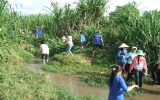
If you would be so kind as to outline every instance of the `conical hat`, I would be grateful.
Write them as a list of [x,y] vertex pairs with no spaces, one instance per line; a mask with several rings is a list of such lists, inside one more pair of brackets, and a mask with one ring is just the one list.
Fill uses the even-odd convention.
[[128,48],[129,46],[124,43],[123,43],[118,47],[121,48]]

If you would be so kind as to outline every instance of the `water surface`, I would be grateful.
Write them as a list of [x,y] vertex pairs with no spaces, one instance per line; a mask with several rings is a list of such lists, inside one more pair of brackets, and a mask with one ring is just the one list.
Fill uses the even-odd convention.
[[[69,89],[70,92],[75,93],[81,96],[83,96],[89,94],[95,95],[100,97],[103,100],[107,100],[109,91],[107,88],[100,88],[96,87],[86,86],[80,83],[79,79],[77,78],[79,77],[73,76],[69,76],[65,74],[61,73],[45,72],[47,71],[42,70],[40,66],[41,66],[41,60],[36,58],[31,61],[27,63],[27,66],[33,70],[39,71],[46,74],[46,75],[51,82],[55,82],[55,83],[65,86]],[[125,100],[160,100],[160,84],[159,86],[157,85],[143,85],[143,87],[145,91],[146,92],[141,95],[137,96],[133,98],[126,98],[125,96]]]

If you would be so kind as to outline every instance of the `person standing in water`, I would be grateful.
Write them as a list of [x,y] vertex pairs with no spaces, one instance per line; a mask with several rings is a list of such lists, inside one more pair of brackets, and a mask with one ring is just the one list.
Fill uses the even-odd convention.
[[138,55],[133,59],[129,69],[129,72],[130,74],[132,70],[134,70],[135,76],[135,81],[136,85],[139,85],[139,87],[142,87],[143,81],[143,75],[147,76],[148,74],[147,70],[148,70],[146,61],[144,57],[143,58],[144,54],[142,50],[137,50],[136,54]]
[[122,70],[121,66],[117,65],[114,65],[112,68],[112,70],[111,77],[109,78],[107,82],[109,87],[109,93],[108,100],[124,100],[124,92],[128,92],[135,88],[139,88],[139,86],[137,85],[133,85],[129,87],[128,88],[124,80],[121,75],[122,74]]
[[41,41],[40,49],[42,56],[42,61],[45,65],[46,62],[48,62],[49,56],[49,48],[47,44],[46,45],[44,40]]

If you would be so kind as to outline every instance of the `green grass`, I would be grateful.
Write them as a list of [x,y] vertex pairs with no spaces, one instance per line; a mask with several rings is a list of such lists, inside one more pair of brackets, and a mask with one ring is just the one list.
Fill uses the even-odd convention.
[[27,52],[25,48],[25,50],[22,49],[23,47],[16,46],[15,48],[12,47],[7,50],[9,51],[5,50],[3,52],[3,62],[0,62],[4,64],[1,64],[0,67],[0,99],[3,100],[101,100],[97,97],[92,95],[81,96],[77,96],[79,95],[72,93],[69,91],[68,91],[66,87],[58,85],[59,84],[52,83],[47,79],[45,74],[42,74],[38,72],[33,71],[27,68],[25,62],[33,58],[34,56],[34,52],[37,52],[37,49],[35,48],[34,47],[35,51],[32,51],[32,53]]

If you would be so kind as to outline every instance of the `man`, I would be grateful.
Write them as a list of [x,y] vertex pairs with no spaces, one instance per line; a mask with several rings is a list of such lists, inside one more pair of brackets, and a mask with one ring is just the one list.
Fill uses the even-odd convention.
[[46,45],[44,40],[42,40],[41,42],[40,49],[41,53],[42,51],[42,61],[45,65],[45,62],[48,62],[49,54],[49,49],[47,43]]
[[80,50],[83,51],[83,46],[86,41],[86,39],[82,33],[82,32],[79,33],[80,41]]
[[95,51],[96,47],[99,47],[100,49],[100,53],[102,53],[102,49],[104,44],[103,41],[102,36],[99,31],[95,34],[94,33],[93,40],[94,45],[93,52],[93,57],[95,55]]

